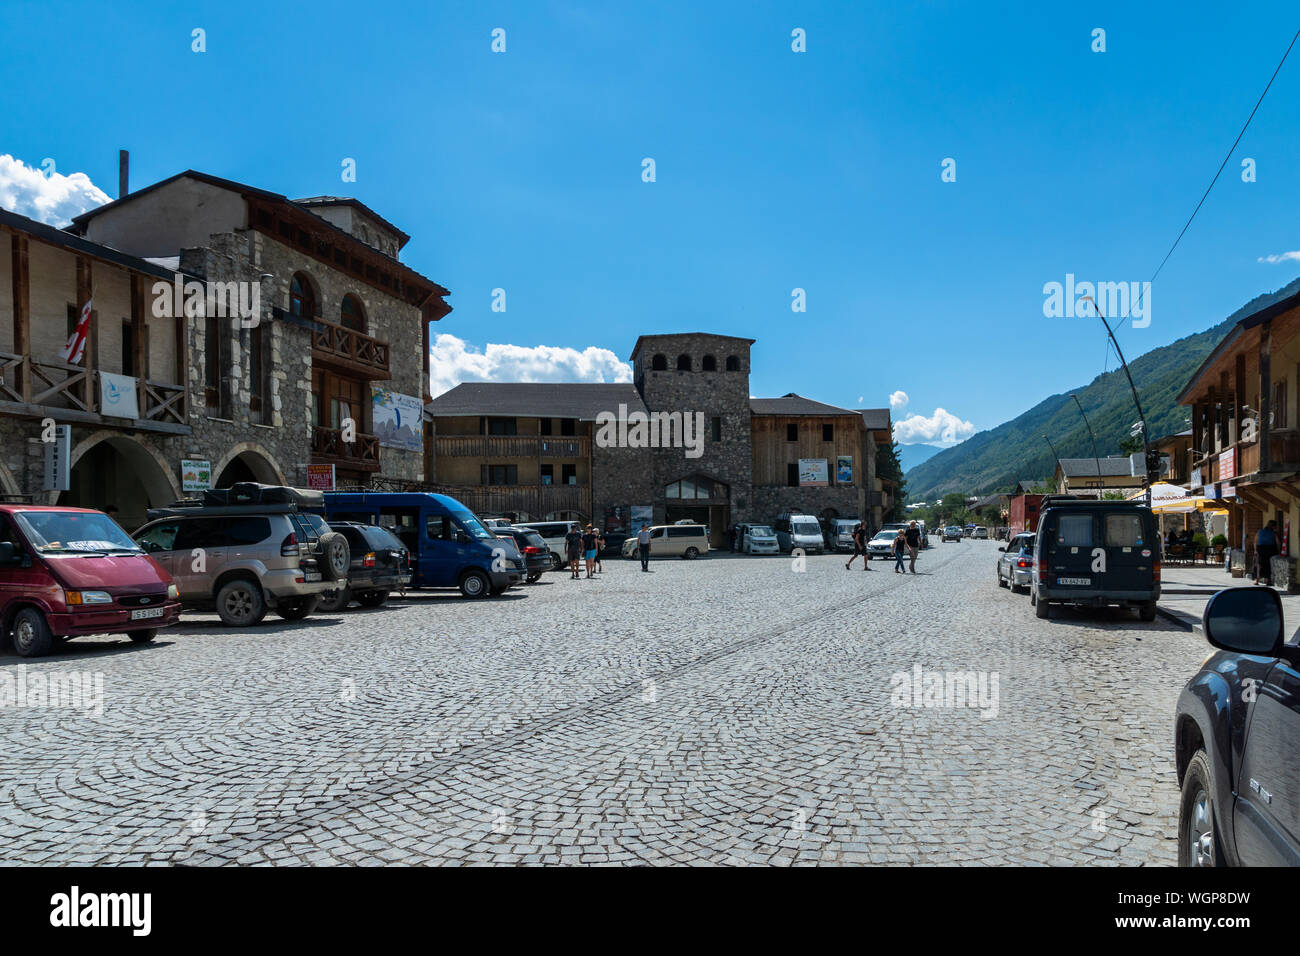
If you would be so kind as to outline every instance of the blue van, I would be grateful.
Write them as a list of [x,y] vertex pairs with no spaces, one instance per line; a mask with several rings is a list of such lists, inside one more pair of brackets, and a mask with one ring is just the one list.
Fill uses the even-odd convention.
[[412,587],[459,588],[464,596],[474,598],[499,594],[525,580],[525,562],[513,540],[496,537],[464,504],[452,497],[431,493],[405,492],[325,492],[325,520],[350,520],[386,527],[403,542],[409,551],[412,568]]

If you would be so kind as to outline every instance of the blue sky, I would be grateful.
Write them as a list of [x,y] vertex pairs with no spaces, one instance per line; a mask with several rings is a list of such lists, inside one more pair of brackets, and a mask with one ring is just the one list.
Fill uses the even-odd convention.
[[[755,337],[752,392],[766,397],[792,391],[834,404],[883,406],[900,389],[910,400],[895,419],[943,410],[981,430],[1114,366],[1097,320],[1044,318],[1042,284],[1065,278],[1138,282],[1151,277],[1241,126],[1298,25],[1297,8],[1283,3],[1004,3],[439,3],[185,4],[9,2],[0,8],[4,47],[0,150],[34,167],[47,157],[115,194],[117,149],[130,148],[135,188],[191,167],[295,196],[355,195],[413,235],[403,260],[450,289],[454,312],[437,327],[480,351],[489,344],[609,349],[625,361],[638,333],[700,330]],[[1225,173],[1153,289],[1151,326],[1118,333],[1129,357],[1214,324],[1247,300],[1300,275],[1300,261],[1259,262],[1299,248],[1295,118],[1300,99],[1300,52],[1293,53]],[[1256,159],[1258,181],[1242,183],[1240,158]],[[793,288],[806,289],[807,313],[790,311]],[[941,160],[957,160],[957,182],[941,182]],[[343,158],[357,160],[357,182],[340,181]],[[655,158],[657,182],[641,182],[642,158]],[[506,53],[491,52],[491,30],[506,29]],[[792,29],[806,30],[807,53],[791,52]],[[506,289],[507,312],[491,312],[492,289]],[[207,53],[191,52],[193,28],[206,30]],[[1106,29],[1106,53],[1091,52],[1096,27]]]

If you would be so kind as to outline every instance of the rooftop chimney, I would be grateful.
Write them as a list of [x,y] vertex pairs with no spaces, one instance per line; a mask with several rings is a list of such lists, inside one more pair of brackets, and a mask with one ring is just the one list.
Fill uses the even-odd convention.
[[124,149],[119,150],[119,176],[118,199],[125,197],[129,191],[129,152]]

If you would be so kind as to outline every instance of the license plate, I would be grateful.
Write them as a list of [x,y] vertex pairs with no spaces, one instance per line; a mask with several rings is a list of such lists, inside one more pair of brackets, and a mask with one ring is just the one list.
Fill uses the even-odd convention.
[[321,581],[321,572],[306,571],[304,576],[307,583],[312,583]]
[[129,616],[129,620],[142,620],[163,617],[165,609],[161,607],[151,608],[132,610]]
[[1089,586],[1091,583],[1091,579],[1086,577],[1057,577],[1057,585],[1066,585]]

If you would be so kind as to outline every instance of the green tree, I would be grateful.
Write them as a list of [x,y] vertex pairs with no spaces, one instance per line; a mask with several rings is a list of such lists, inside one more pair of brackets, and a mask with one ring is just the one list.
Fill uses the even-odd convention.
[[901,521],[905,510],[904,506],[906,487],[899,458],[898,444],[891,439],[890,443],[878,446],[877,451],[876,473],[877,477],[894,481],[896,485],[892,509],[884,518],[888,521]]

